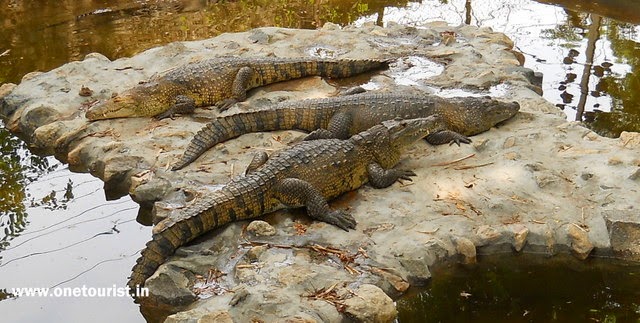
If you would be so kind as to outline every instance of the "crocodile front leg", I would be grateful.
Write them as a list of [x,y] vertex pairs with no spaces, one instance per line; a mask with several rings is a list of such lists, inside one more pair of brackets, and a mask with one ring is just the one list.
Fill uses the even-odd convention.
[[331,210],[326,200],[318,189],[306,181],[294,178],[287,178],[280,181],[273,189],[274,197],[284,204],[290,206],[304,205],[309,216],[314,219],[335,225],[346,231],[355,228],[356,222],[352,215],[340,210]]
[[385,169],[376,163],[370,163],[367,168],[368,172],[369,184],[375,188],[385,188],[391,185],[397,181],[402,179],[412,181],[411,176],[417,176],[414,172],[409,170],[393,169]]
[[265,163],[268,159],[269,157],[267,153],[263,151],[259,151],[259,152],[254,153],[252,159],[247,167],[245,171],[245,175],[252,173]]
[[166,111],[155,116],[156,120],[160,120],[168,117],[173,119],[175,114],[188,114],[193,113],[196,107],[195,101],[191,98],[185,95],[179,95],[175,97],[175,101],[173,105]]
[[246,66],[239,69],[236,75],[232,84],[232,97],[220,101],[215,104],[218,108],[220,112],[222,112],[228,109],[236,103],[245,100],[249,82],[254,74],[254,70],[251,68]]
[[470,138],[456,132],[448,130],[441,130],[443,131],[436,132],[428,135],[425,139],[429,143],[433,145],[439,145],[449,143],[450,145],[454,143],[460,146],[460,143],[468,144],[472,142]]

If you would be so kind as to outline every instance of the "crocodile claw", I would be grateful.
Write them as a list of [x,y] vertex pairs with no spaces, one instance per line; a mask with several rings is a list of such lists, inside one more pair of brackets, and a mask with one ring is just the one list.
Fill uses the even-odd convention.
[[473,141],[471,139],[463,135],[457,134],[458,135],[449,142],[449,146],[450,146],[455,143],[459,148],[461,143],[465,144],[469,144]]
[[222,112],[227,110],[233,106],[234,104],[238,102],[236,99],[230,98],[218,102],[215,104],[218,108],[219,112]]
[[411,175],[412,176],[416,176],[418,175],[414,172],[410,170],[398,170],[400,169],[394,170],[396,172],[397,180],[397,181],[404,180],[412,181]]
[[356,225],[356,221],[352,215],[346,212],[337,210],[336,211],[332,211],[324,216],[321,220],[328,223],[332,224],[348,232],[350,228],[351,229],[355,229]]

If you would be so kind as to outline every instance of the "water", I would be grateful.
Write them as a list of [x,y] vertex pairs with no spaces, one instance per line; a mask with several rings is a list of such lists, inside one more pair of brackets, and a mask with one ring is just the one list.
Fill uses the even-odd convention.
[[[171,42],[209,38],[224,32],[234,32],[262,26],[277,26],[297,28],[316,28],[328,21],[340,24],[388,23],[393,22],[415,25],[434,20],[444,20],[452,24],[465,23],[492,28],[509,35],[526,58],[525,66],[544,73],[543,89],[545,98],[562,108],[569,119],[593,119],[592,127],[599,132],[613,136],[624,130],[639,130],[640,110],[636,94],[638,86],[640,4],[634,1],[556,1],[569,8],[527,0],[473,1],[455,0],[450,1],[426,0],[421,2],[393,1],[277,1],[137,0],[56,0],[24,1],[0,0],[0,83],[9,82],[18,83],[26,73],[37,70],[47,71],[70,61],[82,59],[89,52],[99,52],[112,59],[133,55],[149,48]],[[128,297],[90,298],[56,298],[18,297],[10,292],[10,287],[102,287],[123,286],[140,249],[150,236],[150,230],[136,222],[137,205],[128,198],[107,202],[100,181],[85,174],[73,174],[63,165],[51,158],[32,155],[20,140],[12,136],[0,125],[0,286],[0,321],[14,322],[47,321],[142,321],[138,308]],[[590,283],[585,281],[582,286],[573,289],[587,292]],[[583,103],[585,112],[579,117],[579,103]],[[488,320],[495,319],[489,311],[483,316]],[[593,64],[585,64],[592,55]]]
[[640,322],[640,264],[631,264],[599,259],[580,261],[570,256],[556,256],[552,258],[538,255],[521,255],[515,256],[495,255],[480,257],[477,265],[446,264],[435,268],[428,288],[404,297],[397,302],[399,313],[398,323],[460,322]]

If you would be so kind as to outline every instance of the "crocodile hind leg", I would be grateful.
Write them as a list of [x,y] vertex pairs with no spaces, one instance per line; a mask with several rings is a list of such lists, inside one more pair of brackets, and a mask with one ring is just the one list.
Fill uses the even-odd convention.
[[192,98],[184,95],[179,95],[175,97],[175,101],[173,105],[166,111],[155,116],[156,119],[160,120],[168,117],[173,119],[175,114],[188,114],[193,113],[196,107],[195,102]]
[[394,183],[399,180],[407,180],[412,181],[411,176],[417,176],[414,172],[409,170],[393,169],[385,169],[377,163],[372,163],[367,166],[369,181],[370,185],[376,188],[385,188],[392,185]]
[[228,109],[233,105],[238,102],[246,100],[247,89],[249,82],[254,74],[254,70],[251,68],[246,66],[239,69],[235,76],[234,80],[232,84],[232,97],[220,101],[215,104],[218,108],[220,112],[222,112]]
[[348,139],[350,136],[349,130],[352,126],[353,122],[353,115],[342,112],[339,112],[334,115],[329,122],[327,129],[318,129],[313,131],[303,139],[306,141],[321,139],[330,139],[334,138],[339,139]]
[[352,215],[340,210],[331,210],[326,200],[318,189],[306,181],[294,178],[287,178],[280,181],[274,188],[274,197],[284,204],[290,206],[303,205],[306,207],[308,215],[313,219],[332,224],[346,231],[355,228],[356,222]]

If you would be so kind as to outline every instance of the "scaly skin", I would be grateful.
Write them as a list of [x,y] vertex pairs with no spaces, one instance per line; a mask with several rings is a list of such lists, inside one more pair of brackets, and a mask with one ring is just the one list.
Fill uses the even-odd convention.
[[[328,139],[302,142],[277,153],[244,177],[234,179],[221,189],[208,196],[197,198],[191,205],[179,210],[179,215],[167,218],[156,225],[152,239],[146,246],[133,269],[128,285],[132,288],[142,285],[176,249],[208,231],[222,226],[233,221],[252,219],[284,207],[305,206],[309,216],[316,220],[327,222],[345,230],[355,228],[356,222],[350,214],[329,208],[327,201],[341,194],[355,189],[368,182],[376,188],[388,187],[400,179],[409,179],[415,173],[392,168],[399,162],[401,153],[407,146],[431,133],[442,130],[445,125],[437,115],[427,118],[404,120],[391,120],[355,135],[346,140]],[[462,135],[450,133],[458,139],[466,139]]]
[[[515,102],[508,103],[495,100],[488,97],[476,98],[472,97],[442,98],[437,96],[392,94],[359,94],[347,96],[280,103],[263,110],[241,113],[219,118],[209,123],[198,132],[189,144],[181,158],[171,169],[176,170],[181,169],[196,159],[206,151],[217,144],[250,132],[254,132],[295,129],[312,132],[306,139],[334,138],[345,139],[352,135],[365,130],[383,121],[398,118],[406,119],[426,117],[436,114],[441,115],[448,130],[468,136],[475,135],[488,130],[495,125],[512,117],[519,111],[519,105]],[[444,144],[449,137],[445,132],[430,135],[425,139],[432,144]]]
[[243,58],[221,57],[188,64],[174,69],[161,76],[152,79],[148,82],[132,88],[87,111],[85,115],[90,121],[113,118],[155,116],[159,118],[169,117],[176,113],[190,113],[197,107],[216,105],[223,111],[235,103],[245,99],[247,90],[272,83],[310,76],[319,76],[331,78],[342,78],[385,67],[389,61],[383,60],[354,60],[344,59],[340,60],[309,58]]

